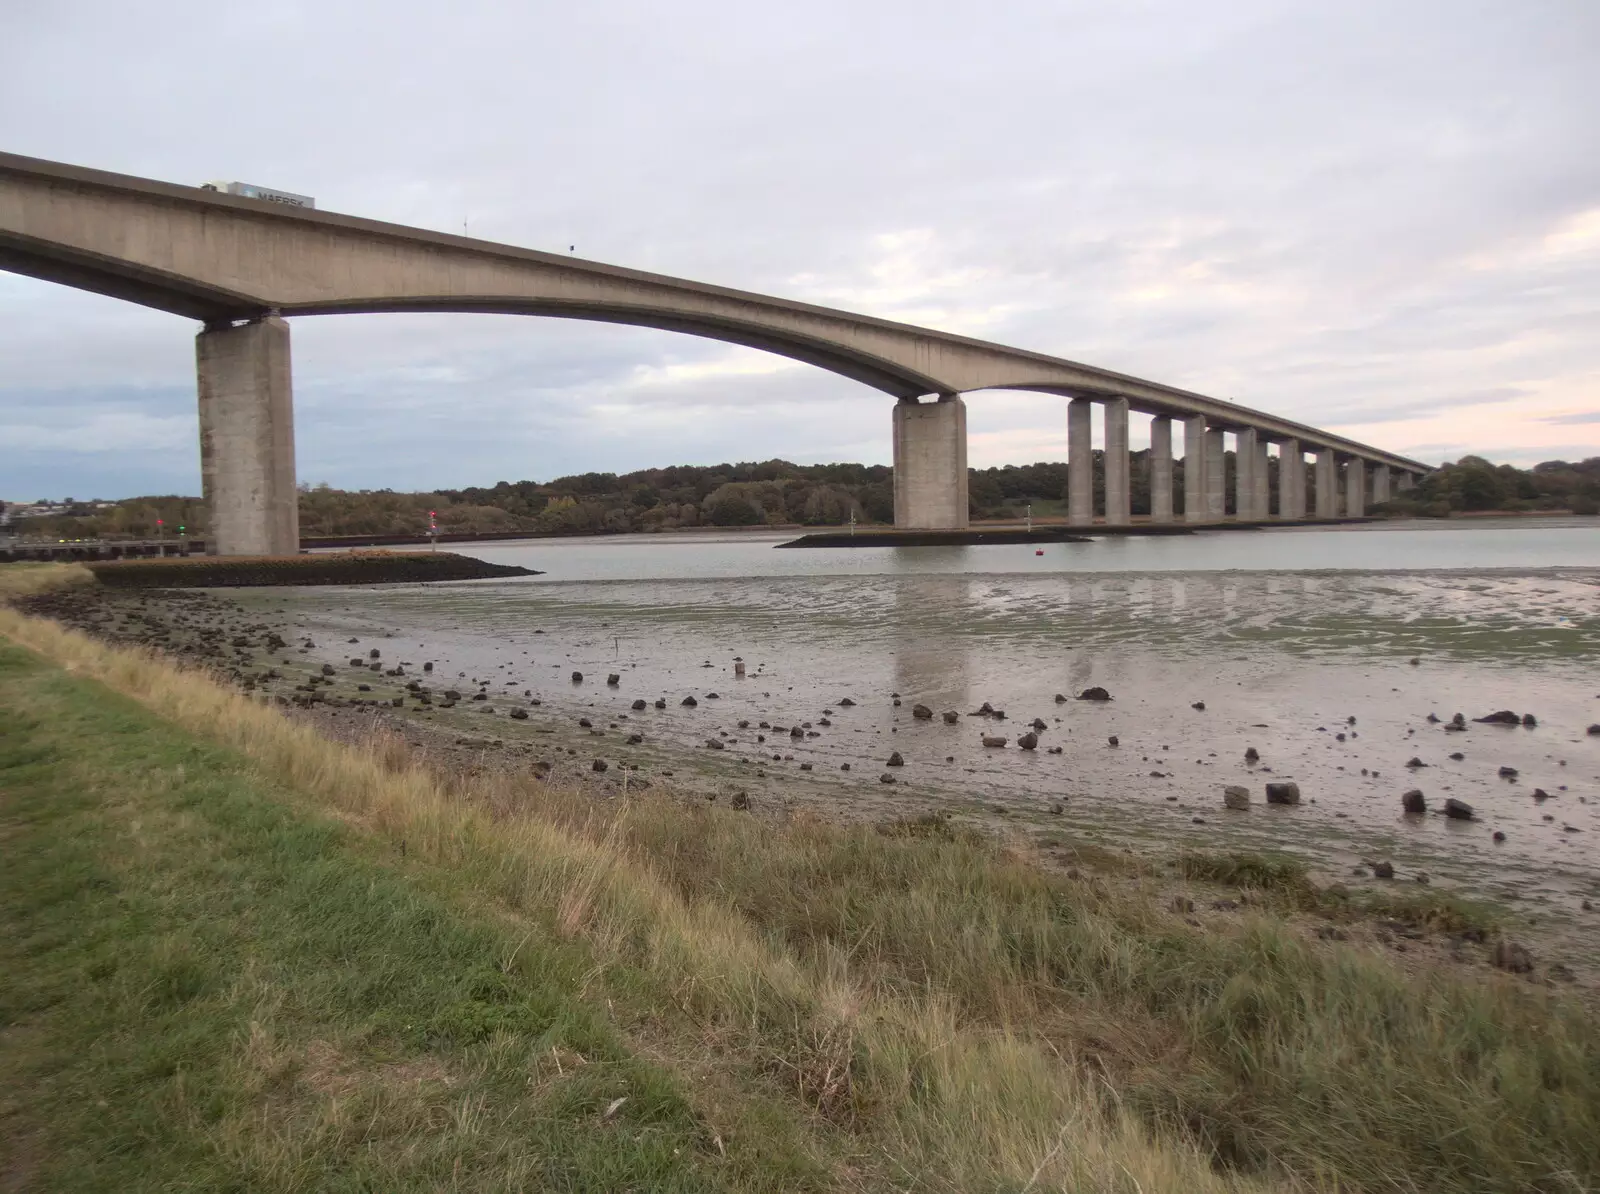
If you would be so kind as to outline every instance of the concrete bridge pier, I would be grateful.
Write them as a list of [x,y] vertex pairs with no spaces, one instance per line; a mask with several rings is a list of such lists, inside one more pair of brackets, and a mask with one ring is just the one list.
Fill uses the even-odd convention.
[[1235,522],[1255,521],[1257,516],[1254,510],[1254,498],[1255,490],[1253,477],[1256,461],[1257,431],[1246,428],[1235,432]]
[[1297,439],[1283,440],[1279,445],[1279,518],[1292,520],[1304,517],[1304,468],[1300,445]]
[[1173,522],[1173,484],[1172,421],[1170,417],[1156,416],[1150,422],[1150,518],[1152,523],[1169,524]]
[[1068,523],[1073,526],[1088,526],[1093,523],[1094,509],[1093,496],[1091,419],[1093,402],[1088,399],[1075,398],[1070,401],[1068,409]]
[[1106,525],[1125,526],[1131,524],[1131,493],[1128,439],[1129,427],[1129,402],[1125,399],[1108,399],[1102,403],[1104,430],[1105,519]]
[[1403,471],[1398,474],[1397,484],[1396,487],[1399,493],[1404,493],[1410,491],[1413,487],[1415,480],[1414,474]]
[[1384,464],[1373,465],[1371,487],[1373,504],[1379,504],[1389,501],[1391,496],[1391,477],[1389,468]]
[[1318,519],[1335,519],[1339,511],[1338,488],[1338,470],[1334,450],[1325,448],[1317,451],[1315,461],[1315,512]]
[[238,326],[229,324],[207,327],[196,338],[196,354],[203,495],[209,512],[208,555],[293,555],[299,552],[299,527],[296,480],[289,325],[280,317],[271,316]]
[[1366,469],[1365,462],[1358,458],[1351,458],[1347,463],[1345,472],[1346,492],[1346,513],[1348,517],[1358,518],[1365,516],[1366,484]]
[[967,529],[969,522],[966,406],[957,394],[942,394],[934,403],[905,398],[895,405],[893,415],[894,488],[895,525],[897,529]]
[[1208,427],[1205,434],[1205,468],[1206,522],[1221,522],[1225,516],[1226,459],[1225,454],[1224,431],[1219,428]]
[[1252,508],[1257,521],[1268,521],[1271,516],[1269,458],[1268,449],[1268,442],[1263,438],[1258,437],[1252,471]]
[[1204,415],[1187,418],[1184,422],[1184,490],[1185,520],[1188,524],[1205,522],[1206,510],[1207,425]]

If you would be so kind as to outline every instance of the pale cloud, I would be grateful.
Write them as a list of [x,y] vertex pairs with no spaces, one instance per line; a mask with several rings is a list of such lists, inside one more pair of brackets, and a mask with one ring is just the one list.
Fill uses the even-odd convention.
[[[331,209],[565,253],[850,309],[1031,348],[1226,397],[1432,461],[1471,450],[1525,463],[1540,451],[1576,458],[1591,446],[1549,444],[1553,427],[1586,427],[1600,399],[1600,159],[1582,148],[1600,143],[1600,5],[1560,0],[1464,7],[1449,0],[1239,0],[1203,7],[1176,0],[1023,0],[983,13],[947,0],[814,0],[804,19],[727,0],[507,5],[492,0],[244,6],[174,0],[156,10],[99,0],[66,0],[8,10],[0,43],[0,143],[16,152],[185,182],[230,176],[314,194]],[[409,315],[317,317],[294,321],[298,453],[303,477],[353,486],[411,488],[726,459],[889,460],[889,398],[847,379],[750,349],[645,329],[522,317]],[[192,322],[0,273],[0,493],[198,491]],[[973,464],[1023,463],[1064,454],[1064,404],[1050,396],[992,392],[968,395]]]

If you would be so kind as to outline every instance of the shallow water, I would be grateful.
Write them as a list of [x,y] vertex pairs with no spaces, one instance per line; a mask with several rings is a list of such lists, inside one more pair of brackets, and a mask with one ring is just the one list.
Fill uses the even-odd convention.
[[[482,558],[544,569],[535,579],[372,589],[277,591],[253,598],[288,611],[314,637],[391,635],[386,658],[437,661],[438,687],[483,679],[502,710],[527,690],[543,701],[535,716],[573,725],[579,715],[645,733],[651,746],[720,768],[732,783],[752,782],[755,766],[823,808],[875,816],[951,806],[1036,831],[1057,827],[1125,843],[1266,846],[1303,852],[1331,872],[1376,856],[1468,891],[1569,910],[1580,895],[1600,896],[1600,739],[1584,733],[1600,712],[1600,526],[1557,520],[1536,525],[1426,525],[1228,533],[1027,547],[774,550],[775,536],[718,535],[557,541],[465,547]],[[1223,786],[1295,780],[1307,803],[1234,815],[1219,808]],[[1475,822],[1401,816],[1399,794],[1415,786],[1438,808],[1451,795],[1476,806]],[[1505,709],[1536,714],[1537,729],[1476,725],[1457,735],[1425,719]],[[913,703],[967,713],[986,701],[1009,714],[1005,723],[963,715],[955,726],[913,720]],[[809,721],[818,737],[753,740],[759,720],[786,727]],[[1046,723],[1037,752],[1017,750],[1014,740],[1036,716]],[[1096,684],[1113,693],[1110,704],[1057,700]],[[878,781],[892,750],[907,759],[892,787]],[[630,701],[660,696],[668,709],[630,713]],[[721,731],[737,741],[715,756],[701,745]],[[1012,739],[1003,751],[981,746],[983,732]],[[748,679],[733,677],[734,658],[746,661]],[[615,735],[594,749],[621,750]]]

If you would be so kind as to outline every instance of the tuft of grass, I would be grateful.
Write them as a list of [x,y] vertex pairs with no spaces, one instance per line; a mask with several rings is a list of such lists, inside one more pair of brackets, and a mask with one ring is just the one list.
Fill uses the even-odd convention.
[[[850,1184],[948,1190],[1583,1190],[1600,1179],[1600,1032],[1577,1002],[1506,977],[1440,970],[1411,975],[1364,949],[1314,945],[1268,914],[1194,930],[1153,904],[1135,874],[1075,881],[1043,871],[994,842],[932,829],[889,833],[806,820],[777,823],[651,795],[607,806],[512,775],[442,780],[375,749],[347,750],[172,665],[0,611],[0,631],[246,756],[304,809],[326,811],[528,931],[588,950],[596,961],[586,989],[656,1020],[660,1053],[687,1071],[724,1073],[741,1090],[773,1091],[814,1140],[844,1141]],[[1289,868],[1196,863],[1294,899],[1304,879]],[[694,1042],[670,1026],[681,1018],[696,1025]],[[473,1018],[450,1033],[481,1030]]]
[[1219,854],[1184,853],[1177,860],[1178,873],[1185,878],[1268,893],[1285,898],[1297,904],[1315,904],[1316,889],[1309,879],[1305,865],[1297,860],[1254,854],[1235,853]]

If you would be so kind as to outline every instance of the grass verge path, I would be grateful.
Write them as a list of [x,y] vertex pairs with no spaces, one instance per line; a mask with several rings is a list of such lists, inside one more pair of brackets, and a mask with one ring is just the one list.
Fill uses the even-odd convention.
[[591,961],[577,944],[515,938],[363,855],[341,825],[293,814],[251,766],[92,683],[72,678],[13,647],[0,646],[0,1156],[0,1190],[725,1190],[735,1175],[767,1172],[774,1186],[815,1184],[803,1158],[766,1155],[757,1169],[728,1163],[671,1073],[636,1056],[581,990]]

